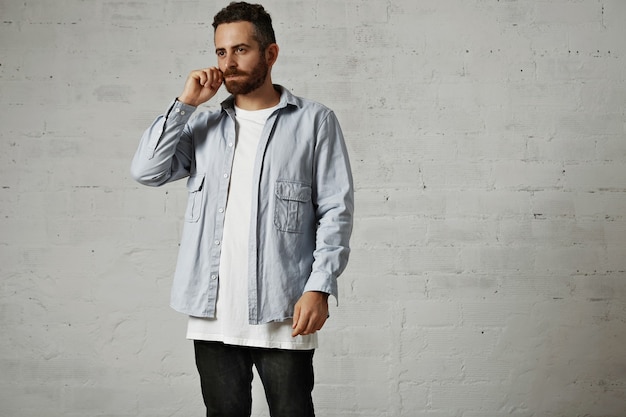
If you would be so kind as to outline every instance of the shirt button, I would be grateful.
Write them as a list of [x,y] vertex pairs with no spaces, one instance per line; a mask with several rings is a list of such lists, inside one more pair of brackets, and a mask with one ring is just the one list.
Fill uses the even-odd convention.
[[221,242],[218,240],[216,240],[215,243],[215,245],[220,245]]
[[224,178],[228,178],[229,174],[228,173],[224,173],[223,176]]
[[177,113],[181,112],[180,111],[180,108],[176,108],[175,111]]
[[219,213],[223,213],[224,211],[224,209],[222,208],[220,208],[218,209]]
[[217,278],[217,275],[211,275],[211,279],[214,280],[218,279]]
[[232,143],[228,143],[229,148],[230,147],[233,147],[233,143],[231,142]]
[[183,115],[185,114],[185,111],[180,111],[180,114]]

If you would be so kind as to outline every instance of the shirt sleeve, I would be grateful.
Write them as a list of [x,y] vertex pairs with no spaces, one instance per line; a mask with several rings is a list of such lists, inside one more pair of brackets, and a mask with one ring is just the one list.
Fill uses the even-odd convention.
[[316,215],[318,224],[312,271],[305,287],[305,291],[320,291],[328,293],[338,299],[337,278],[344,270],[347,264],[350,251],[349,242],[353,226],[354,200],[353,181],[348,154],[343,135],[334,113],[330,112],[321,124],[318,132],[315,153],[315,166],[313,195],[316,206]]
[[143,134],[131,164],[131,177],[143,185],[158,186],[188,176],[192,157],[192,136],[187,124],[196,107],[185,104],[175,99],[164,115],[159,116]]

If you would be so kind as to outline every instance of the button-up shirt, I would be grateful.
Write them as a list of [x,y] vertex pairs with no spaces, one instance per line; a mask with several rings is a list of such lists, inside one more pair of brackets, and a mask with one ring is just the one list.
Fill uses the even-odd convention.
[[[354,210],[353,182],[347,150],[339,124],[334,113],[321,104],[294,96],[286,88],[275,86],[281,93],[279,107],[267,120],[258,146],[253,173],[252,208],[250,214],[250,230],[248,249],[248,317],[251,324],[281,321],[293,316],[295,303],[305,291],[319,291],[338,296],[337,279],[347,265]],[[177,311],[197,317],[214,317],[219,283],[218,275],[224,222],[224,213],[228,195],[229,181],[237,138],[233,96],[221,103],[221,110],[201,112],[190,119],[196,108],[175,100],[164,115],[158,117],[143,135],[131,166],[131,176],[144,185],[156,186],[187,177],[188,199],[180,248],[171,294],[171,306]]]

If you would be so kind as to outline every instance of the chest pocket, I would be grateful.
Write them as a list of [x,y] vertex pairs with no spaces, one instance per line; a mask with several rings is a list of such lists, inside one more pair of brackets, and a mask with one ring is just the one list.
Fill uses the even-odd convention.
[[205,193],[204,188],[204,184],[205,174],[197,174],[189,177],[187,181],[188,199],[185,217],[185,221],[190,222],[198,222],[202,208],[203,197]]
[[311,197],[311,186],[303,183],[284,181],[277,181],[275,187],[275,209],[274,222],[277,229],[285,232],[302,233],[304,225],[304,214],[310,205]]

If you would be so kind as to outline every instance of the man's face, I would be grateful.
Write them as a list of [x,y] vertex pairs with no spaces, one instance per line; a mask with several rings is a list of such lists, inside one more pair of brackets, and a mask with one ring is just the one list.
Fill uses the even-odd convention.
[[218,67],[223,72],[226,89],[233,95],[245,95],[259,88],[266,81],[269,69],[264,53],[259,50],[259,45],[254,36],[254,25],[249,22],[233,22],[235,23],[220,24],[215,31],[215,43]]

